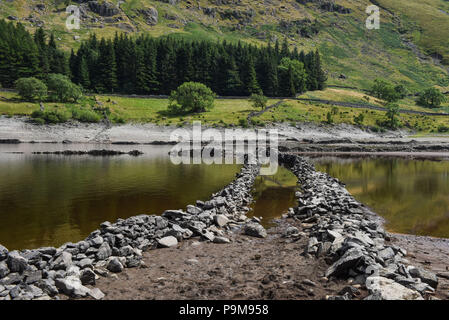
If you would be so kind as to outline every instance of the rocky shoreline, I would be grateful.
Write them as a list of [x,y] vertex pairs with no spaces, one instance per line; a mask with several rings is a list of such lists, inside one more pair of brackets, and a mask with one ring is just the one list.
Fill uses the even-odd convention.
[[[105,294],[97,288],[92,289],[86,286],[94,286],[98,278],[121,272],[126,268],[146,267],[142,259],[144,251],[159,248],[176,248],[180,241],[198,237],[203,241],[220,244],[229,244],[230,239],[235,232],[258,238],[267,238],[267,232],[256,218],[250,219],[246,217],[252,197],[251,192],[255,179],[259,175],[260,165],[245,165],[234,181],[205,202],[199,201],[183,210],[167,210],[160,216],[139,215],[125,220],[119,219],[116,223],[104,222],[99,229],[93,232],[83,241],[65,244],[59,248],[44,248],[10,252],[0,245],[0,300],[38,300],[59,298],[58,294],[63,294],[71,298],[91,297],[95,299],[103,299]],[[301,191],[297,191],[298,207],[290,209],[284,218],[298,221],[303,231],[293,226],[286,229],[284,236],[290,239],[308,238],[305,249],[293,253],[307,257],[326,260],[328,265],[324,280],[343,279],[352,284],[343,292],[328,296],[328,300],[349,300],[355,298],[355,293],[362,285],[368,292],[366,299],[404,299],[409,300],[431,298],[439,282],[437,276],[423,268],[411,266],[405,258],[406,251],[398,246],[385,244],[389,236],[384,230],[378,217],[352,197],[338,180],[316,170],[311,164],[299,156],[291,154],[279,154],[279,162],[297,175]]]
[[284,152],[307,153],[312,153],[316,152],[323,153],[340,153],[344,154],[365,153],[417,153],[449,153],[449,140],[421,141],[413,139],[409,140],[367,140],[345,139],[332,139],[318,140],[302,139],[304,140],[296,141],[289,140],[280,144],[280,151]]
[[[299,152],[433,152],[449,152],[449,136],[444,134],[435,136],[411,137],[413,132],[403,130],[382,132],[375,132],[355,126],[346,124],[331,125],[312,123],[277,123],[261,128],[278,130],[280,151]],[[62,124],[40,126],[28,123],[24,117],[16,117],[8,118],[0,115],[0,144],[49,143],[78,144],[144,145],[163,145],[176,144],[169,139],[176,126],[162,126],[152,123],[132,123],[109,126],[103,123],[89,124],[74,122]],[[190,130],[192,125],[185,125],[185,129]],[[223,133],[225,128],[216,127]],[[205,123],[203,129],[209,128]]]

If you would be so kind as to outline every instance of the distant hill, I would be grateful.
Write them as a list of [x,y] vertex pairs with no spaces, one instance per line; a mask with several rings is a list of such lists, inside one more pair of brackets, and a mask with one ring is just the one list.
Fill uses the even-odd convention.
[[[306,50],[319,49],[329,76],[329,84],[362,88],[367,88],[375,78],[380,77],[404,84],[414,92],[432,84],[449,91],[449,1],[439,0],[292,0],[143,0],[109,1],[19,0],[0,0],[0,18],[19,21],[31,30],[41,26],[48,32],[54,32],[58,44],[67,51],[78,46],[91,33],[110,38],[117,32],[138,33],[148,33],[154,36],[174,36],[200,39],[236,41],[240,40],[261,45],[288,37],[290,46]],[[381,7],[381,24],[379,30],[367,30],[364,22],[369,15],[364,10],[373,3]],[[79,6],[81,14],[81,29],[69,31],[64,25],[67,18],[66,7],[70,4]]]

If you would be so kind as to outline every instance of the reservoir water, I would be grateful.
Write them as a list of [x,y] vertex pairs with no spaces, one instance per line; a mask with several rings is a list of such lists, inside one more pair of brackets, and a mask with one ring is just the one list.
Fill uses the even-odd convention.
[[[105,221],[115,222],[119,218],[125,218],[140,214],[160,214],[169,209],[184,209],[189,204],[195,204],[196,200],[208,200],[210,196],[232,181],[240,169],[240,165],[173,165],[167,155],[171,147],[163,146],[134,146],[30,145],[2,145],[0,149],[0,243],[10,249],[36,248],[42,246],[58,246],[66,242],[76,242],[83,239]],[[90,150],[103,148],[125,151],[135,149],[143,151],[144,155],[137,157],[126,155],[107,157],[49,155],[33,155],[32,151]]]
[[[58,246],[66,242],[76,242],[83,239],[105,221],[115,222],[119,218],[125,218],[140,214],[159,214],[168,209],[182,209],[198,200],[207,200],[210,196],[232,181],[241,165],[173,165],[168,156],[171,146],[140,146],[36,144],[14,145],[0,145],[0,243],[10,249],[21,249],[45,246]],[[387,158],[369,159],[345,159],[334,157],[311,158],[318,169],[338,178],[346,184],[348,189],[355,197],[385,218],[387,229],[394,232],[449,238],[449,161],[408,160]],[[251,206],[250,216],[262,217],[264,227],[272,227],[272,219],[278,218],[290,208],[295,206],[296,176],[281,166],[276,176],[258,176],[253,191],[255,201]],[[32,154],[37,151],[89,150],[102,148],[122,151],[141,150],[145,154],[137,158],[127,155],[108,157],[48,155]]]
[[352,158],[322,157],[311,160],[315,163],[316,168],[333,176],[345,183],[348,190],[356,199],[370,207],[377,213],[386,219],[386,228],[390,231],[400,233],[449,238],[449,161],[415,160],[392,158]]

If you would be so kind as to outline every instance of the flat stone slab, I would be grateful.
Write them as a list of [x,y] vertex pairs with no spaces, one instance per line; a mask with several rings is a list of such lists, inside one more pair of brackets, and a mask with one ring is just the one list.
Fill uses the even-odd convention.
[[163,247],[164,248],[174,247],[178,245],[178,240],[173,236],[168,236],[163,238],[162,238],[159,240],[158,241],[159,246]]

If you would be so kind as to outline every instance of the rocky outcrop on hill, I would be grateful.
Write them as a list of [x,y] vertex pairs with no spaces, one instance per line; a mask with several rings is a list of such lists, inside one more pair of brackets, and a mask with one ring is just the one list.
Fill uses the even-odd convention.
[[240,24],[246,24],[251,23],[256,14],[256,12],[251,8],[245,10],[231,9],[218,9],[217,12],[221,19],[226,20],[230,20],[234,19],[239,21]]
[[120,14],[120,10],[118,7],[111,3],[107,2],[105,2],[91,1],[87,2],[89,9],[101,16],[105,17],[109,17]]
[[313,21],[313,22],[309,19],[304,19],[300,20],[295,20],[291,21],[281,20],[279,26],[281,32],[292,32],[298,34],[302,37],[311,38],[319,33],[319,27],[317,21]]
[[145,18],[147,24],[150,25],[156,25],[158,22],[158,12],[156,8],[150,7],[151,8],[147,8],[139,10],[139,11]]
[[336,3],[332,0],[296,0],[298,3],[302,4],[313,3],[317,5],[321,10],[329,12],[336,12],[342,14],[348,14],[352,12],[352,10]]

